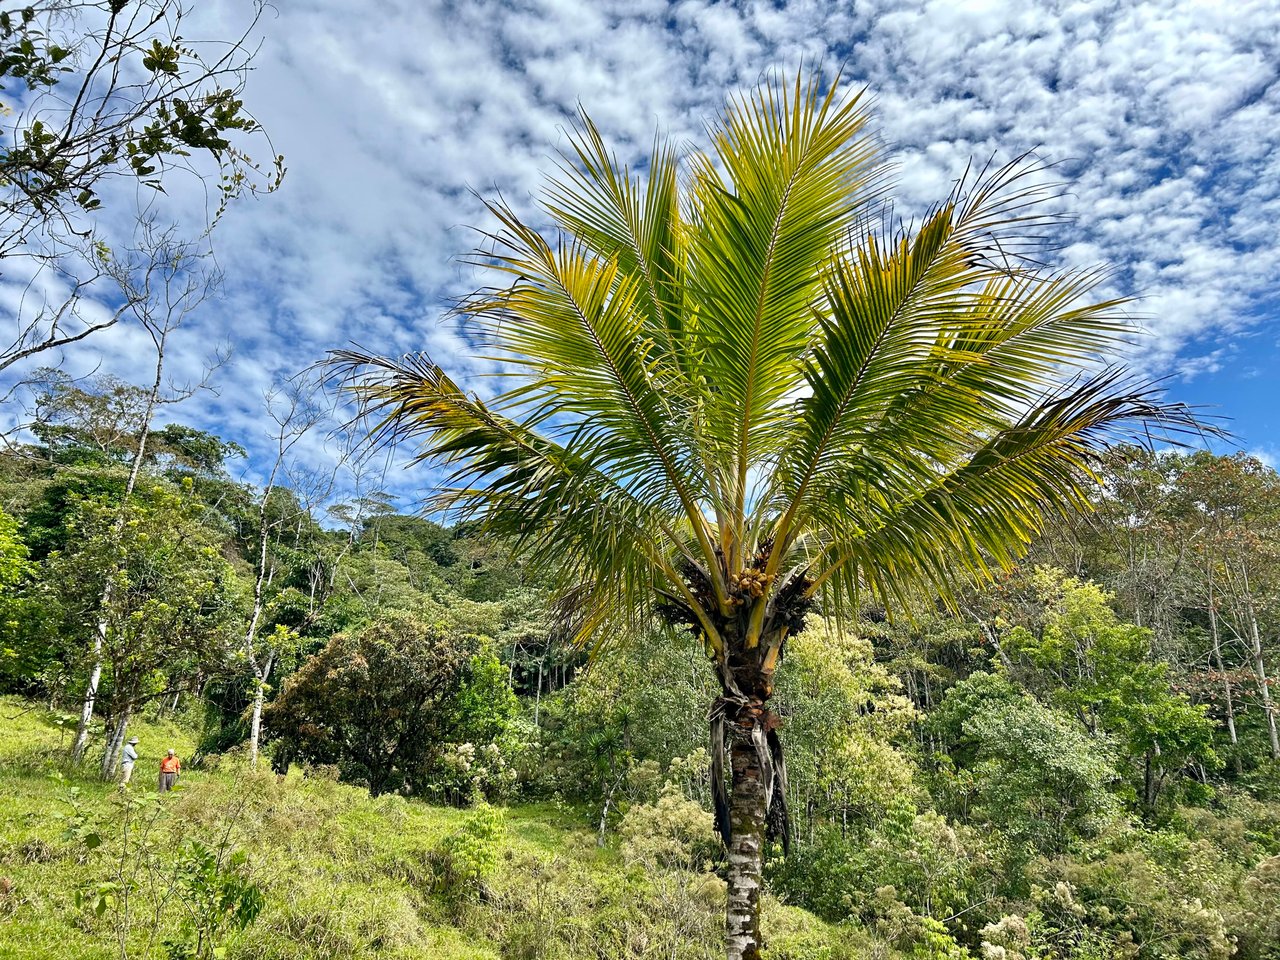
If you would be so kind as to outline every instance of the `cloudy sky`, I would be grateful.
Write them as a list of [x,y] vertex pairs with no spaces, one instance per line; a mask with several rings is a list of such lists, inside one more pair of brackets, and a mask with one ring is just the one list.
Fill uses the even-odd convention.
[[[1035,150],[1070,178],[1068,260],[1113,263],[1120,291],[1135,296],[1149,334],[1136,360],[1147,373],[1168,376],[1168,393],[1230,417],[1243,448],[1280,459],[1280,323],[1280,81],[1280,2],[1074,0],[1031,4],[1021,0],[732,2],[637,0],[389,0],[358,16],[339,0],[282,0],[261,21],[262,48],[245,99],[287,158],[289,175],[279,194],[240,204],[218,229],[219,256],[228,278],[223,295],[183,335],[189,364],[220,337],[231,341],[235,358],[218,374],[222,390],[176,415],[262,449],[261,394],[273,382],[352,340],[386,353],[425,349],[463,378],[483,373],[461,330],[440,320],[446,300],[480,281],[456,260],[476,241],[468,226],[486,224],[472,189],[526,203],[579,102],[626,158],[639,159],[658,129],[698,146],[703,122],[731,89],[753,84],[764,71],[807,63],[844,67],[849,82],[870,87],[884,135],[900,160],[898,195],[908,211],[942,198],[970,160]],[[243,0],[196,0],[205,33],[246,19]],[[121,336],[97,345],[98,358],[127,376],[136,353]]]

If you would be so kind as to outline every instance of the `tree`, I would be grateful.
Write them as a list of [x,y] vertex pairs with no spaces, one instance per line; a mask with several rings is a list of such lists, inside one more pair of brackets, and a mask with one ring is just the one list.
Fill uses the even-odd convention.
[[783,777],[778,720],[768,707],[785,642],[820,600],[835,614],[864,594],[885,601],[926,590],[951,597],[962,584],[1013,564],[1047,516],[1083,506],[1093,452],[1111,438],[1149,420],[1187,426],[1186,411],[1163,405],[1116,369],[1095,370],[1096,359],[1128,330],[1114,302],[1088,302],[1102,273],[1050,271],[1031,260],[1048,221],[1041,167],[1026,161],[968,176],[916,226],[898,226],[882,204],[887,169],[861,96],[801,78],[764,81],[711,124],[712,153],[681,156],[660,141],[646,162],[644,183],[617,160],[584,114],[537,211],[555,231],[553,243],[501,200],[488,205],[498,224],[475,260],[507,284],[479,290],[460,306],[485,348],[506,359],[504,390],[489,402],[467,394],[426,354],[391,360],[349,350],[333,358],[384,437],[420,440],[422,456],[454,470],[434,503],[515,539],[525,556],[555,575],[583,640],[622,638],[630,625],[660,617],[698,634],[723,689],[713,708],[713,758],[730,766],[727,952],[729,959],[760,957],[759,900],[765,815]]
[[916,713],[908,700],[899,693],[900,685],[875,659],[870,642],[837,625],[810,618],[807,628],[789,640],[787,659],[779,666],[776,696],[780,712],[786,717],[789,802],[803,820],[805,834],[813,839],[816,819],[825,818],[839,825],[846,834],[850,822],[882,815],[892,800],[912,793],[912,764],[891,746],[911,725]]
[[479,643],[473,638],[440,631],[408,615],[400,613],[375,622],[356,633],[337,635],[290,678],[280,696],[264,709],[265,730],[289,756],[317,763],[338,764],[347,778],[366,782],[375,796],[418,779],[451,735],[458,716],[452,709]]
[[266,134],[244,106],[240,93],[255,53],[251,38],[264,6],[254,2],[246,29],[226,40],[184,37],[190,6],[183,0],[35,0],[24,7],[0,12],[0,117],[0,264],[22,258],[24,281],[46,267],[53,274],[46,286],[64,291],[62,296],[24,298],[11,344],[0,347],[0,370],[36,354],[73,344],[126,318],[132,305],[128,296],[100,301],[99,281],[109,278],[114,242],[98,229],[97,213],[132,195],[128,189],[112,191],[114,180],[159,193],[173,188],[174,174],[185,170],[201,181],[214,181],[215,223],[228,202],[244,193],[275,190],[284,174],[283,158],[273,155],[256,162],[248,151],[271,148]]
[[1179,465],[1178,482],[1185,511],[1198,526],[1192,541],[1205,566],[1206,579],[1213,592],[1207,602],[1215,635],[1220,628],[1229,633],[1252,668],[1272,760],[1280,760],[1280,727],[1271,693],[1274,678],[1268,675],[1266,635],[1280,623],[1280,551],[1275,547],[1280,530],[1280,475],[1259,461],[1242,453],[1227,458],[1199,451]]
[[[261,720],[267,685],[283,645],[289,642],[291,631],[278,629],[264,635],[260,633],[271,592],[281,589],[275,583],[279,562],[279,551],[270,549],[285,527],[297,524],[304,509],[293,497],[272,497],[288,465],[286,461],[292,448],[322,420],[323,412],[306,397],[306,383],[292,383],[282,390],[269,392],[265,398],[268,416],[275,425],[271,437],[275,445],[275,454],[266,483],[259,494],[253,531],[252,556],[254,575],[252,607],[243,639],[242,654],[252,671],[254,692],[249,731],[249,760],[251,768],[257,764],[261,731]],[[270,509],[282,502],[299,507],[296,514]]]
[[1194,765],[1215,767],[1218,760],[1212,749],[1212,726],[1202,706],[1197,707],[1171,688],[1168,664],[1152,657],[1152,631],[1122,622],[1111,607],[1114,598],[1094,584],[1063,577],[1061,571],[1040,568],[1036,573],[1046,592],[1049,611],[1038,633],[1016,626],[1007,637],[1006,648],[1016,660],[1029,660],[1039,675],[1030,678],[1044,696],[1075,715],[1090,735],[1109,735],[1118,745],[1123,760],[1141,769],[1143,806],[1152,811],[1167,779]]
[[[90,403],[85,407],[86,423],[107,422],[115,446],[128,436],[128,477],[114,524],[118,537],[130,521],[128,510],[148,455],[148,443],[158,407],[183,401],[207,385],[208,370],[201,384],[178,387],[166,382],[165,367],[170,339],[190,314],[202,305],[218,284],[221,276],[203,263],[208,254],[195,245],[174,240],[173,229],[157,229],[151,221],[141,223],[141,244],[113,263],[112,278],[126,295],[130,310],[152,343],[154,376],[148,389],[142,390],[108,380],[112,396],[123,396],[128,402],[108,401],[105,416]],[[82,703],[80,720],[72,749],[72,760],[80,762],[87,744],[102,667],[101,652],[105,645],[118,571],[108,569],[101,578],[100,614],[93,642],[95,652]],[[104,777],[114,775],[115,758],[110,747],[102,765]],[[123,731],[130,714],[126,711],[118,728],[120,738],[113,751],[117,752],[123,744]],[[114,444],[101,445],[103,456],[111,456]],[[110,563],[110,550],[102,558]],[[103,431],[95,427],[90,436]]]
[[37,376],[36,414],[31,430],[51,462],[66,465],[127,465],[136,449],[139,425],[149,404],[147,390],[108,374],[100,374],[80,383],[60,370],[43,370]]
[[30,621],[38,619],[28,598],[22,595],[21,588],[31,577],[34,567],[29,558],[29,552],[19,533],[18,525],[12,517],[0,509],[0,684],[9,679],[28,680],[32,672],[31,667],[42,659],[31,648],[36,645],[24,641],[32,626]]
[[72,532],[66,550],[46,560],[43,580],[55,598],[65,630],[82,639],[93,638],[89,663],[95,702],[102,682],[111,729],[102,764],[103,777],[114,776],[130,718],[144,702],[170,694],[182,677],[193,675],[197,666],[222,658],[228,625],[235,615],[234,571],[222,556],[220,536],[202,523],[204,507],[188,493],[157,486],[132,493],[126,503],[100,499],[82,501],[69,520]]
[[997,825],[1010,836],[1042,851],[1061,849],[1071,837],[1095,832],[1117,809],[1108,787],[1116,774],[1108,756],[1108,742],[1092,737],[1065,715],[1022,693],[1002,678],[979,672],[953,686],[927,722],[958,762],[971,768],[976,818]]

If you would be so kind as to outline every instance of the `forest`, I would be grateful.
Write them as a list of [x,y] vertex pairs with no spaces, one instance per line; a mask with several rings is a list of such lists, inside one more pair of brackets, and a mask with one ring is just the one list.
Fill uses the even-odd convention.
[[[516,560],[501,538],[395,511],[386,495],[333,504],[288,479],[307,475],[285,444],[271,488],[233,480],[239,449],[213,435],[172,422],[140,443],[146,391],[108,378],[77,386],[52,380],[33,445],[3,459],[4,722],[29,732],[5,741],[4,928],[41,944],[109,940],[141,936],[153,922],[178,931],[183,912],[154,885],[192,883],[188,859],[121,880],[119,866],[152,844],[187,843],[220,853],[202,895],[261,897],[207,914],[222,956],[715,956],[721,857],[713,823],[706,712],[718,685],[690,636],[659,626],[595,653],[571,642],[535,562]],[[894,610],[869,602],[843,620],[811,614],[780,667],[776,700],[788,751],[789,850],[775,837],[766,856],[768,957],[1274,957],[1280,937],[1280,806],[1272,672],[1277,660],[1280,476],[1247,456],[1123,447],[1109,453],[1091,508],[1046,531],[1017,569],[957,604]],[[425,833],[355,899],[325,903],[306,885],[356,883],[369,868],[354,851],[276,850],[298,821],[352,809],[360,830],[389,831],[417,807],[464,817]],[[166,744],[189,743],[186,805],[162,819],[107,790],[129,730],[143,731],[142,793]],[[356,929],[359,900],[377,915],[384,895],[416,919],[395,931]],[[421,928],[454,930],[494,952],[421,952]],[[511,901],[536,896],[553,916],[533,936]],[[537,823],[567,832],[551,848],[511,849]],[[137,918],[105,905],[132,884]],[[99,683],[90,720],[81,724],[90,677]],[[48,863],[75,864],[50,886]]]

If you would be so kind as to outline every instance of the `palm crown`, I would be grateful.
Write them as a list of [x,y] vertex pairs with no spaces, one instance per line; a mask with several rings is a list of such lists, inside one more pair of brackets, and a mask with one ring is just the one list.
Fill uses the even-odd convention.
[[484,345],[497,353],[513,383],[489,404],[463,391],[425,354],[390,360],[344,351],[337,358],[361,372],[355,385],[386,430],[423,439],[422,456],[456,468],[434,503],[482,520],[552,566],[592,615],[581,623],[584,638],[611,619],[680,608],[717,658],[726,656],[725,620],[746,620],[730,632],[752,647],[775,626],[754,593],[775,597],[803,578],[806,599],[821,591],[837,605],[864,587],[886,600],[922,584],[940,593],[1017,559],[1047,514],[1081,506],[1091,451],[1115,433],[1157,419],[1174,428],[1191,424],[1184,410],[1156,404],[1112,369],[1086,373],[1128,328],[1112,301],[1084,302],[1102,277],[1098,271],[1048,272],[1021,256],[1041,223],[1039,167],[1021,162],[961,185],[914,230],[893,227],[880,206],[886,168],[860,99],[797,84],[765,83],[712,129],[713,155],[692,154],[683,179],[674,150],[658,145],[643,182],[619,166],[585,115],[557,176],[549,178],[542,209],[558,232],[554,244],[500,202],[488,205],[501,225],[477,261],[514,279],[503,287],[478,291],[462,304]]
[[1112,436],[1156,420],[1176,429],[1195,426],[1185,409],[1162,405],[1098,358],[1130,331],[1113,300],[1090,300],[1104,276],[1098,271],[1054,272],[1028,258],[1046,223],[1041,167],[1025,161],[967,178],[914,228],[894,224],[883,203],[887,166],[861,97],[800,80],[767,82],[735,100],[709,131],[712,151],[682,156],[660,140],[640,177],[617,163],[588,117],[582,115],[538,208],[552,230],[537,229],[502,202],[488,204],[498,224],[476,261],[506,280],[472,294],[459,307],[510,379],[491,403],[465,392],[424,354],[391,360],[346,351],[337,357],[384,433],[421,439],[421,455],[453,469],[435,504],[483,520],[554,570],[581,612],[580,637],[613,636],[618,621],[656,616],[687,625],[703,640],[724,684],[730,717],[764,769],[770,767],[772,727],[763,708],[786,637],[818,600],[837,610],[864,589],[885,602],[922,587],[943,596],[1016,560],[1047,516],[1083,505],[1091,454]]

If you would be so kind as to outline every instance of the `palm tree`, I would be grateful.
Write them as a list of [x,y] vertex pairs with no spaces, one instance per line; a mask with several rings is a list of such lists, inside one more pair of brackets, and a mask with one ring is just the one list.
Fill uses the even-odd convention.
[[1129,332],[1115,301],[1089,302],[1102,272],[1052,272],[1029,258],[1046,223],[1042,168],[1025,161],[967,178],[915,227],[896,225],[885,206],[886,164],[861,95],[800,78],[767,81],[733,100],[710,129],[711,152],[681,155],[660,139],[640,176],[621,166],[583,114],[540,200],[541,231],[500,200],[488,204],[497,224],[475,261],[502,280],[468,297],[459,307],[503,370],[505,389],[489,401],[464,391],[424,354],[391,360],[345,350],[333,359],[376,422],[375,435],[419,440],[422,456],[450,472],[434,505],[483,522],[557,575],[583,640],[619,637],[641,621],[666,620],[698,635],[724,689],[711,713],[720,825],[728,845],[727,957],[759,957],[759,894],[767,820],[785,837],[785,774],[771,692],[786,640],[818,604],[837,615],[864,597],[890,603],[922,590],[943,598],[1014,563],[1047,516],[1085,507],[1094,450],[1151,421],[1191,429],[1190,415],[1097,361]]

